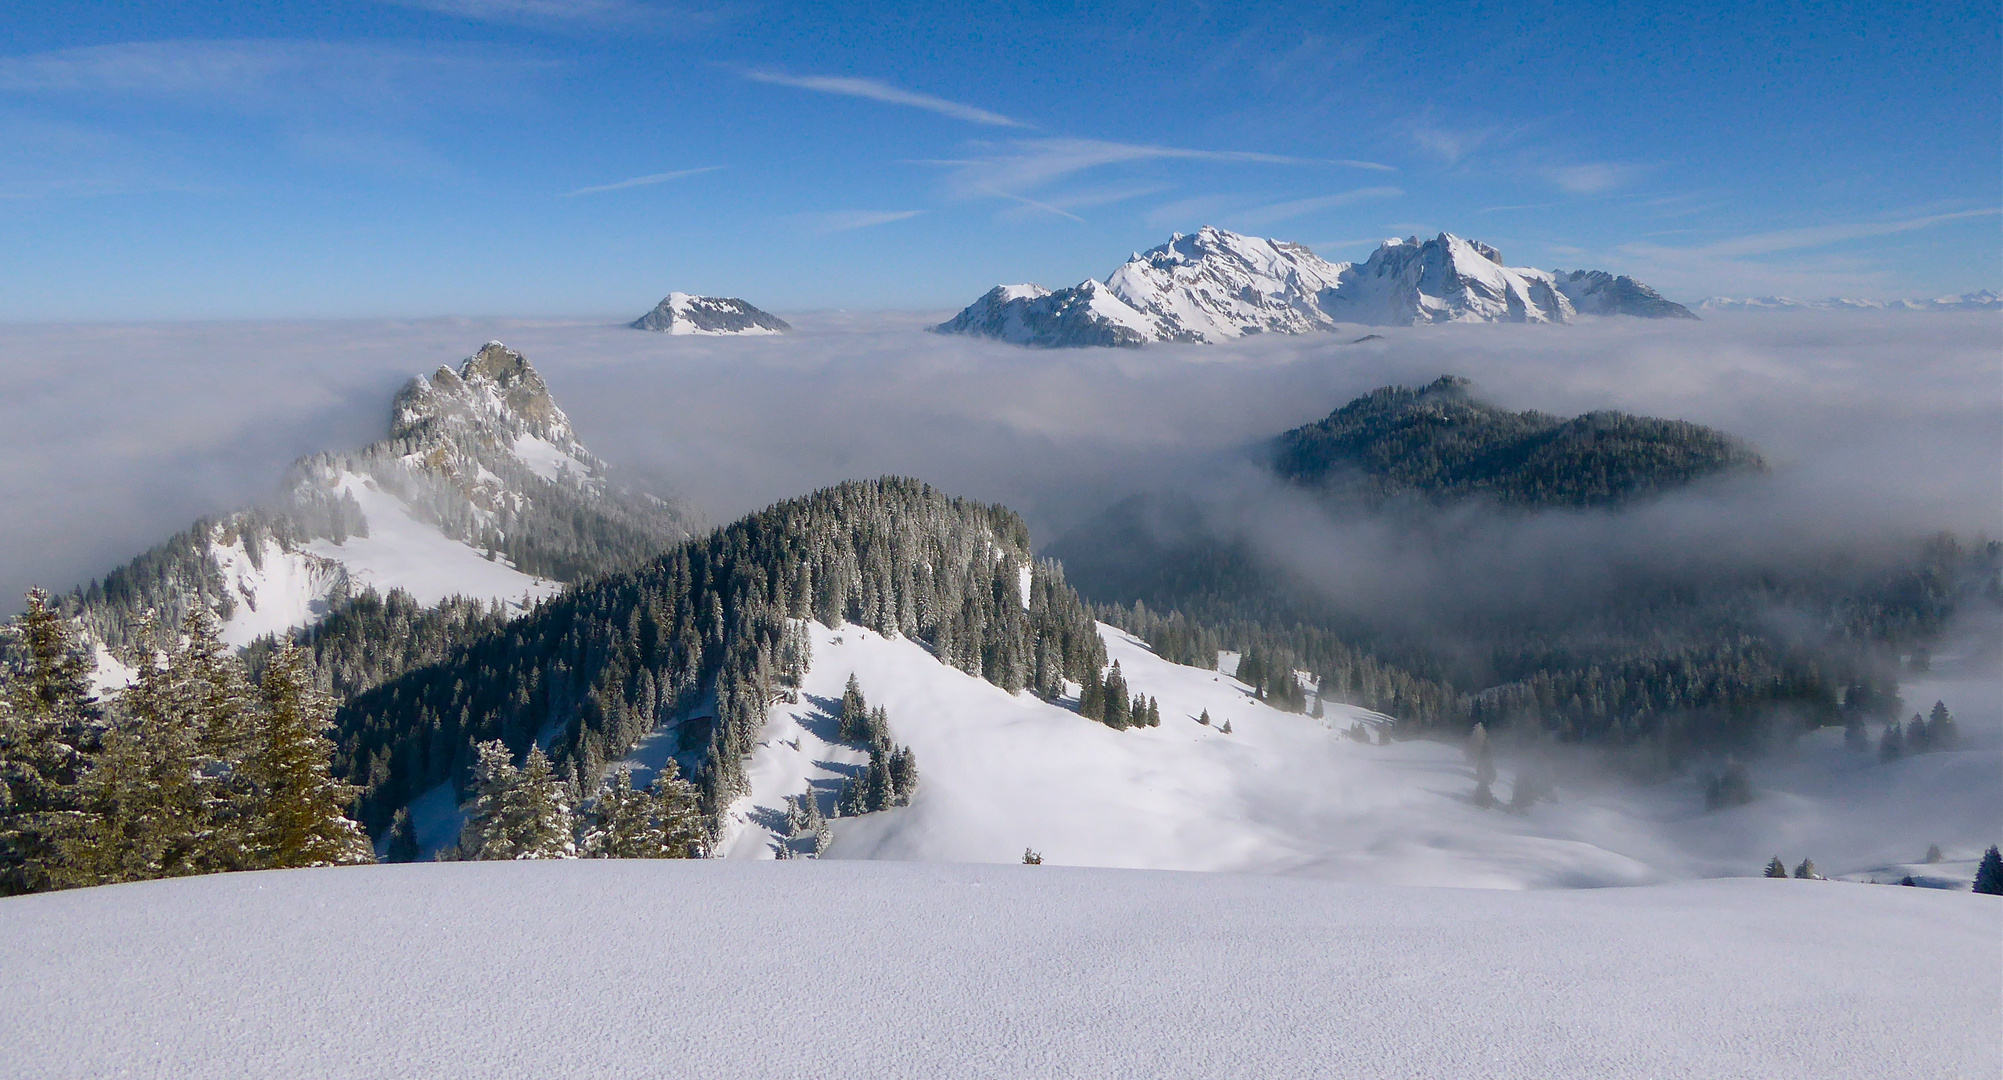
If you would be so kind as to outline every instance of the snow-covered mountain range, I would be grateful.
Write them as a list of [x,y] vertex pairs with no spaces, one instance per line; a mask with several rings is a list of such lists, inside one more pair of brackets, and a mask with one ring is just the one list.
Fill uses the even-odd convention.
[[764,335],[785,333],[791,330],[790,324],[740,299],[702,296],[672,291],[650,312],[630,324],[631,328],[681,335]]
[[[200,601],[221,614],[224,640],[236,646],[313,623],[342,598],[365,589],[403,590],[427,606],[454,594],[519,607],[585,574],[611,569],[685,537],[687,513],[668,501],[613,484],[606,464],[584,447],[541,376],[522,355],[495,340],[461,363],[412,380],[395,396],[387,438],[357,451],[315,454],[294,463],[274,504],[201,522],[66,600],[102,652],[129,645],[139,614],[150,608],[171,623]],[[115,683],[119,666],[104,655],[106,679]]]
[[1495,248],[1450,234],[1388,240],[1362,264],[1327,262],[1302,245],[1205,228],[1131,257],[1105,279],[1054,291],[1032,284],[998,286],[936,330],[1039,346],[1138,345],[1154,342],[1221,342],[1259,333],[1295,334],[1331,330],[1338,324],[1409,325],[1425,322],[1568,322],[1579,312],[1657,317],[1692,317],[1689,312],[1636,281],[1598,271],[1551,272],[1506,266]]
[[1819,300],[1802,301],[1780,296],[1737,298],[1719,296],[1708,298],[1699,305],[1699,310],[1708,311],[1859,310],[1889,310],[1933,312],[2003,310],[2003,297],[1992,291],[1983,290],[1964,294],[1928,299],[1898,299],[1887,301],[1835,297]]

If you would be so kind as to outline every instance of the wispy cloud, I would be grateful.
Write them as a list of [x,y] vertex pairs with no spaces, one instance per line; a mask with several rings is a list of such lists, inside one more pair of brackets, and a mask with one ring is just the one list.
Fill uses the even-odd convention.
[[721,170],[726,166],[716,165],[640,176],[606,184],[589,186],[564,193],[564,197],[570,197],[607,192],[642,186],[655,185],[683,178]]
[[1380,172],[1392,173],[1400,171],[1395,167],[1387,164],[1362,160],[1350,159],[1330,159],[1330,163],[1342,166]]
[[703,29],[729,18],[729,12],[723,8],[625,0],[382,0],[397,6],[415,8],[472,20],[530,25],[581,26],[602,25],[651,26],[669,31]]
[[487,50],[274,39],[180,40],[114,44],[0,58],[0,94],[45,96],[83,94],[174,99],[263,113],[297,112],[335,105],[345,109],[448,100],[482,104],[507,95],[511,75],[550,66],[548,62]]
[[794,76],[763,70],[745,71],[746,77],[761,82],[829,94],[859,98],[915,108],[978,124],[1003,127],[1030,128],[1030,124],[995,112],[929,95],[907,91],[874,79],[851,77],[817,76]]
[[1851,240],[1902,233],[1954,222],[2003,214],[2003,208],[1986,208],[1890,221],[1828,225],[1760,233],[1714,243],[1697,249],[1706,254],[1729,257],[1761,255],[1785,251],[1822,247]]
[[1168,160],[1273,164],[1296,166],[1316,164],[1312,160],[1260,152],[1204,150],[1076,138],[1018,139],[988,156],[937,163],[955,167],[953,184],[960,195],[1019,195],[1041,189],[1082,172],[1113,165]]
[[1321,211],[1365,201],[1401,197],[1405,192],[1398,187],[1379,186],[1261,206],[1237,212],[1229,216],[1234,221],[1248,226],[1259,227]]
[[1575,195],[1598,195],[1626,185],[1641,174],[1642,168],[1636,165],[1608,162],[1591,162],[1570,165],[1546,167],[1540,171],[1544,178],[1566,192]]
[[909,219],[924,214],[924,210],[886,211],[851,210],[807,215],[807,219],[813,226],[815,232],[825,234],[849,231],[883,225]]

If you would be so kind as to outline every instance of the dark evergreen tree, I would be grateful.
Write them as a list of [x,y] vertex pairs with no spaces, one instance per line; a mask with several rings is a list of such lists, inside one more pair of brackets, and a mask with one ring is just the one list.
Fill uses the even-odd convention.
[[1816,879],[1818,875],[1812,860],[1805,858],[1796,866],[1792,876],[1797,879]]
[[354,864],[374,861],[366,834],[342,811],[361,789],[328,775],[333,746],[326,736],[335,706],[313,683],[306,653],[288,645],[273,655],[261,682],[263,708],[254,713],[249,749],[240,766],[249,794],[248,862],[259,868],[290,868]]
[[399,808],[393,818],[387,841],[384,861],[390,863],[409,863],[417,861],[420,851],[414,827],[406,808]]
[[1904,741],[1900,725],[1894,721],[1887,724],[1879,742],[1879,754],[1881,761],[1888,762],[1899,759],[1905,752]]
[[27,594],[27,609],[7,629],[18,662],[0,674],[0,897],[53,888],[52,864],[60,859],[60,839],[79,824],[81,774],[98,738],[101,713],[90,687],[91,664],[69,621],[56,609],[47,593],[37,588]]
[[1786,867],[1779,857],[1775,856],[1766,867],[1764,876],[1771,879],[1775,878],[1784,879],[1788,877],[1788,872]]
[[1955,749],[1959,742],[1958,726],[1953,715],[1942,702],[1937,700],[1929,714],[1927,724],[1931,744],[1935,749],[1948,750]]
[[2003,853],[1996,845],[1992,845],[1985,853],[1980,861],[1972,885],[1972,891],[1979,894],[1996,895],[2003,895]]

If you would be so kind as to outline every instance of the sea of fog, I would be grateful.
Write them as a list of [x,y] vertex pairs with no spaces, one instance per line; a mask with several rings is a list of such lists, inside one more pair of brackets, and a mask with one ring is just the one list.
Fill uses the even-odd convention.
[[1691,322],[1601,319],[1570,326],[1441,326],[1248,339],[1229,345],[1043,351],[925,332],[935,314],[789,313],[799,332],[783,338],[686,338],[635,331],[608,319],[255,322],[0,325],[0,573],[0,595],[16,597],[32,583],[62,589],[97,576],[204,514],[224,513],[266,496],[295,456],[363,444],[384,434],[390,397],[407,378],[458,361],[492,338],[522,350],[543,373],[586,444],[615,465],[677,491],[715,522],[841,479],[897,473],[1019,510],[1043,544],[1132,492],[1174,487],[1207,491],[1212,514],[1235,519],[1273,553],[1322,570],[1334,588],[1398,589],[1435,574],[1435,562],[1391,567],[1398,539],[1331,529],[1292,494],[1269,486],[1251,461],[1262,439],[1326,413],[1373,387],[1462,374],[1495,403],[1562,414],[1610,408],[1706,423],[1751,439],[1776,467],[1758,485],[1712,485],[1629,515],[1562,515],[1501,530],[1470,524],[1484,539],[1477,563],[1520,568],[1517,580],[1580,572],[1579,551],[1703,552],[1843,543],[1939,530],[2003,535],[1997,463],[2003,460],[2003,320],[1991,313],[1756,313]]

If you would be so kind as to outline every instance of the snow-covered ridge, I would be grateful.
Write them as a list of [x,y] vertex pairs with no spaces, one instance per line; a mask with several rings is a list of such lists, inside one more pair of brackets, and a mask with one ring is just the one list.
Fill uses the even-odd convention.
[[1133,256],[1101,282],[1091,280],[1054,292],[1032,284],[998,286],[936,330],[1039,346],[1138,345],[1153,342],[1220,342],[1262,333],[1296,334],[1332,330],[1339,324],[1404,325],[1426,322],[1569,322],[1582,302],[1590,313],[1683,318],[1691,313],[1638,282],[1597,271],[1552,272],[1506,266],[1495,248],[1449,234],[1388,240],[1363,264],[1329,263],[1301,245],[1205,227],[1194,234],[1175,234],[1168,243]]
[[1698,318],[1688,308],[1667,299],[1652,288],[1624,275],[1617,276],[1599,270],[1553,270],[1554,284],[1580,314],[1603,315],[1626,315],[1648,318]]
[[1911,299],[1898,299],[1887,301],[1835,297],[1819,300],[1802,301],[1780,296],[1737,298],[1718,296],[1708,298],[1699,305],[1699,310],[1710,311],[1859,310],[1882,310],[1931,312],[2003,310],[2003,297],[1989,289],[1959,295],[1917,300]]
[[630,324],[631,328],[681,335],[764,335],[785,333],[791,330],[790,325],[741,299],[701,296],[672,291],[653,310]]

